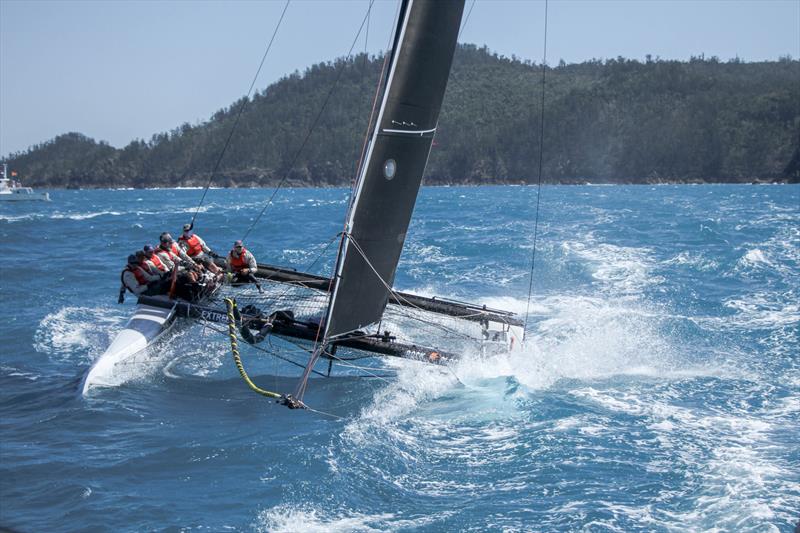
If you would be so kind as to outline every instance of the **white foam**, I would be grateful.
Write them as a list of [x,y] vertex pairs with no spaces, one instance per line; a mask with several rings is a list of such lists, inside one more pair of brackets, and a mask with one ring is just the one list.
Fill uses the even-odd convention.
[[[683,501],[689,494],[693,501],[684,512],[674,511],[667,507],[656,508],[663,524],[671,528],[689,530],[706,529],[711,526],[725,530],[737,530],[770,528],[770,522],[792,520],[785,512],[800,503],[800,484],[795,477],[786,475],[792,468],[776,456],[771,438],[777,419],[759,413],[710,411],[702,405],[691,407],[673,404],[670,389],[652,395],[640,390],[607,390],[586,387],[572,391],[573,395],[589,400],[607,410],[644,419],[647,429],[655,432],[658,449],[648,451],[650,462],[647,469],[654,472],[672,472],[678,470],[686,472],[686,487],[675,494]],[[645,439],[641,445],[650,446]],[[783,412],[783,405],[776,412]]]
[[642,247],[628,247],[607,243],[597,242],[592,234],[588,234],[585,241],[564,241],[561,246],[565,254],[577,256],[589,266],[592,276],[600,285],[603,289],[612,291],[619,296],[639,294],[647,286],[664,282],[663,277],[651,275],[651,271],[654,265],[651,249]]
[[0,373],[6,376],[13,377],[19,377],[25,379],[29,381],[37,381],[41,376],[28,371],[24,371],[16,368],[3,365],[4,366],[0,366]]
[[45,215],[28,214],[23,215],[16,215],[18,216],[10,215],[0,215],[0,220],[8,222],[15,222],[27,220],[31,220],[41,218]]
[[368,514],[350,510],[334,511],[329,509],[321,510],[311,506],[295,507],[288,505],[280,505],[260,512],[255,527],[258,532],[281,533],[285,532],[290,533],[298,532],[321,533],[356,532],[363,533],[410,529],[428,526],[452,515],[453,511],[445,511],[433,516],[429,516],[412,519],[405,519],[393,513],[380,513]]
[[718,317],[709,321],[718,322],[720,326],[750,329],[757,328],[773,328],[796,324],[800,324],[800,304],[796,301],[781,301],[773,292],[757,292],[744,297],[724,299],[723,305],[735,311],[735,315],[731,317]]
[[99,211],[97,212],[81,213],[73,214],[55,213],[49,217],[52,219],[60,219],[79,220],[83,220],[90,219],[102,216],[120,216],[124,214],[117,211]]
[[[684,365],[679,364],[679,351],[658,333],[657,322],[647,310],[601,299],[578,296],[557,296],[540,300],[536,311],[540,313],[539,320],[531,324],[526,348],[522,351],[482,357],[477,354],[468,354],[446,370],[419,364],[397,363],[398,379],[377,391],[371,405],[364,409],[359,418],[348,425],[346,433],[356,444],[365,444],[374,426],[389,427],[421,410],[426,418],[435,419],[436,415],[428,410],[435,404],[434,400],[444,394],[468,398],[470,404],[481,405],[480,409],[464,411],[461,415],[473,421],[482,420],[490,421],[517,416],[519,412],[514,400],[525,397],[530,391],[550,388],[561,379],[596,380],[620,375],[675,379],[685,379],[687,371]],[[523,307],[524,301],[501,298],[489,300],[499,307]],[[522,385],[521,389],[514,391],[514,384]]]
[[46,353],[55,358],[65,360],[73,360],[77,354],[80,363],[89,362],[102,353],[109,341],[109,332],[120,326],[125,319],[114,309],[103,307],[96,308],[88,307],[67,306],[45,316],[41,321],[34,337],[34,347],[38,352]]
[[743,267],[771,267],[772,263],[761,249],[749,249],[739,260],[739,265]]
[[704,271],[710,271],[719,268],[719,263],[712,259],[707,258],[704,253],[693,252],[687,251],[683,251],[662,263],[666,265],[683,265],[696,268],[697,270]]

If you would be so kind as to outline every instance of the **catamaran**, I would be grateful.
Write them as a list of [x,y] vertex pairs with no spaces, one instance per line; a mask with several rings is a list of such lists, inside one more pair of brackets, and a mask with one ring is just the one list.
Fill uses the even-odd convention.
[[[108,350],[118,355],[103,355],[93,367],[107,371],[106,358],[112,366],[156,339],[178,317],[228,324],[236,366],[251,388],[291,408],[304,408],[303,399],[311,374],[330,375],[333,364],[364,369],[356,364],[361,358],[378,356],[402,358],[440,365],[469,353],[485,353],[520,349],[524,340],[524,323],[512,313],[475,304],[399,292],[393,289],[395,275],[437,126],[464,9],[464,0],[401,0],[391,51],[381,79],[377,111],[370,119],[365,155],[361,160],[343,231],[340,237],[334,272],[330,278],[272,266],[260,266],[256,275],[264,281],[264,294],[237,294],[236,288],[226,287],[210,301],[198,303],[159,297],[140,297],[136,315]],[[236,340],[238,336],[254,346],[276,338],[285,340],[294,349],[271,353],[304,369],[293,391],[265,391],[253,383],[244,371]],[[91,373],[84,381],[84,392],[93,384]]]

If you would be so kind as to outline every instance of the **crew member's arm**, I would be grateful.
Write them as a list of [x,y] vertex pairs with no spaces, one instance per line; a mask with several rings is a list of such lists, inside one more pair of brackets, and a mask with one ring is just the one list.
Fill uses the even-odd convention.
[[175,264],[174,263],[171,259],[169,254],[165,252],[158,252],[157,254],[162,263],[166,266],[166,268],[170,271],[174,268]]
[[247,254],[247,258],[248,268],[250,272],[251,273],[255,274],[257,270],[257,263],[255,258],[253,254],[248,251]]
[[177,251],[178,249],[180,259],[186,263],[191,266],[195,266],[195,263],[186,253],[182,246],[178,245],[180,246],[177,246]]
[[198,239],[201,245],[202,251],[207,254],[209,254],[213,251],[208,247],[203,239],[196,235],[195,235]]
[[[139,268],[144,274],[144,275],[148,282],[157,281],[161,280],[160,274],[153,272],[149,271],[148,268],[147,268],[143,266],[139,266]],[[156,271],[155,267],[153,267]]]

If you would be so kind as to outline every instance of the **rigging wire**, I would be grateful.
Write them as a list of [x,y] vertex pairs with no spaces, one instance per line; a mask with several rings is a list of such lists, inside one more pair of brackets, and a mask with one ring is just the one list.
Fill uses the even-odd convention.
[[527,330],[533,286],[538,228],[542,178],[545,123],[545,96],[547,59],[547,35],[548,13],[548,0],[545,0],[544,33],[543,58],[542,63],[541,90],[540,123],[539,152],[537,189],[535,215],[535,220],[533,238],[533,247],[531,259],[531,269],[529,281],[529,289],[523,331],[523,337]]
[[[299,157],[309,140],[324,112],[346,68],[341,68],[338,73],[336,78],[325,98],[322,105],[298,150],[296,151],[294,156],[283,177],[258,215],[244,234],[241,240],[244,241],[255,227],[270,205],[277,194],[289,177],[289,173],[294,167]],[[350,58],[369,16],[374,0],[370,0],[369,6],[355,37],[345,58]]]
[[245,97],[242,101],[235,119],[230,129],[222,150],[219,155],[214,166],[197,207],[192,217],[191,226],[193,226],[200,209],[202,206],[213,179],[219,168],[243,113],[248,104],[254,87],[275,39],[291,0],[286,0],[283,10],[267,47],[263,55],[258,68]]
[[367,18],[365,34],[364,49],[364,68],[366,69],[368,62],[369,57],[368,52],[369,29],[370,19],[371,5],[367,12]]
[[[354,247],[387,291],[391,297],[398,303],[403,302],[404,305],[418,311],[425,312],[423,309],[404,298],[390,287],[388,283],[382,278],[357,241],[351,235],[349,238]],[[426,323],[431,327],[451,334],[457,337],[468,338],[472,337],[447,326],[430,322],[414,316],[409,313],[405,315],[402,310],[398,310],[397,313],[408,318],[422,321]]]
[[462,33],[466,27],[472,11],[475,5],[476,1],[477,0],[473,0],[461,26],[458,33],[457,40],[459,39]]

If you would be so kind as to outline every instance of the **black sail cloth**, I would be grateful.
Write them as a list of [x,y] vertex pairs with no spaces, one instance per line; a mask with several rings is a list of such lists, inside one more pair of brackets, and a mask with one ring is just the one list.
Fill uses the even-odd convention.
[[364,167],[358,182],[338,263],[337,276],[329,307],[325,337],[329,339],[379,321],[388,302],[389,295],[435,132],[451,66],[465,0],[405,0],[401,7],[393,53],[382,103]]

